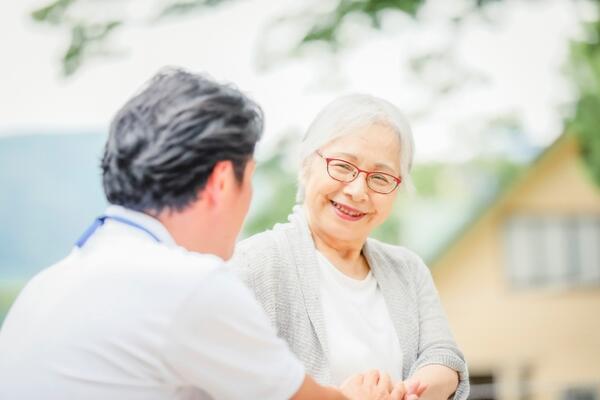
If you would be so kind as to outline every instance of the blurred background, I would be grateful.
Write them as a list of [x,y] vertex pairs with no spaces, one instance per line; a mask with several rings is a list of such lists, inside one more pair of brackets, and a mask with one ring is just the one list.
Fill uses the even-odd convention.
[[600,400],[600,1],[590,0],[246,0],[23,0],[0,3],[0,50],[0,322],[23,284],[34,274],[65,256],[81,232],[107,206],[101,191],[99,161],[110,120],[118,108],[163,65],[174,65],[205,73],[222,82],[232,82],[264,106],[267,128],[259,148],[254,198],[243,237],[285,221],[295,199],[298,143],[315,114],[337,95],[363,91],[390,100],[403,110],[413,126],[417,151],[413,175],[418,193],[402,193],[391,218],[374,234],[380,239],[411,248],[428,261],[457,340],[470,365],[473,399],[531,399]]

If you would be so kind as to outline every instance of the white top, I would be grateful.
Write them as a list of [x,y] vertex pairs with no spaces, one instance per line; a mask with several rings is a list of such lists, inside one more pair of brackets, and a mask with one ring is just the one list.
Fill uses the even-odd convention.
[[402,380],[402,353],[400,344],[379,286],[370,271],[364,280],[352,279],[340,271],[321,253],[317,251],[320,268],[320,295],[330,354],[328,355],[333,382],[339,384],[352,374],[374,369],[386,372],[395,380]]
[[34,277],[22,291],[9,313],[0,332],[0,399],[84,399],[88,400],[221,399],[288,399],[298,390],[304,379],[304,368],[290,352],[285,342],[277,337],[264,312],[247,289],[217,256],[189,252],[176,245],[166,229],[154,218],[119,207],[109,207],[107,214],[124,217],[145,227],[161,240],[158,244],[147,232],[110,219],[91,236],[81,249],[75,248],[68,257]]

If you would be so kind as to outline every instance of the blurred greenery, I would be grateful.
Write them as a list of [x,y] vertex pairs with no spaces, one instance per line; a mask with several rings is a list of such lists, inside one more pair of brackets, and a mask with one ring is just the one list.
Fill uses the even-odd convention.
[[571,42],[569,71],[572,79],[575,83],[579,93],[579,97],[575,105],[575,111],[573,117],[568,121],[568,125],[578,136],[582,154],[593,180],[600,186],[600,19],[585,25],[586,36],[583,40]]
[[[62,58],[63,71],[66,76],[72,75],[89,59],[110,53],[103,45],[111,34],[121,27],[140,22],[122,13],[117,17],[102,19],[94,9],[99,3],[94,0],[55,0],[31,12],[31,16],[35,22],[52,26],[69,32],[70,42]],[[357,15],[366,16],[373,29],[382,29],[381,20],[385,12],[400,12],[413,18],[418,18],[418,12],[426,0],[339,0],[335,7],[326,11],[314,12],[309,4],[301,14],[282,16],[279,20],[285,23],[293,23],[299,20],[308,21],[308,27],[298,43],[292,43],[292,50],[296,50],[305,45],[317,41],[327,44],[332,51],[344,46],[340,36],[341,28],[347,19]],[[170,0],[166,1],[156,1],[148,6],[156,10],[147,22],[151,24],[167,18],[177,18],[196,12],[234,2],[239,0]],[[471,7],[465,9],[465,14],[484,9],[488,4],[504,1],[502,0],[465,0]],[[101,7],[112,8],[113,12],[102,13],[108,15],[119,15],[115,10],[124,9],[121,2],[103,2]],[[462,18],[456,18],[453,22],[460,23]]]
[[[106,135],[96,134],[46,135],[17,135],[0,139],[0,186],[7,190],[0,192],[0,221],[0,297],[0,320],[23,283],[39,271],[67,255],[77,237],[95,217],[101,214],[106,205],[101,188],[98,162]],[[390,218],[372,236],[391,243],[400,243],[416,251],[427,259],[447,236],[459,227],[468,210],[473,207],[474,202],[496,193],[521,165],[502,158],[484,158],[463,163],[422,163],[415,166],[412,172],[418,194],[410,195],[402,192]],[[295,201],[296,187],[296,170],[289,162],[289,155],[294,152],[295,136],[284,136],[267,158],[259,162],[255,176],[255,194],[252,208],[244,228],[244,237],[272,228],[277,222],[285,222]],[[24,185],[23,182],[36,182],[36,185]]]
[[[3,222],[17,220],[23,225],[22,236],[18,236],[5,222],[3,248],[10,257],[3,259],[1,267],[13,270],[14,284],[0,286],[0,321],[23,281],[67,252],[72,240],[89,218],[102,209],[96,158],[100,142],[98,138],[89,138],[89,151],[77,151],[77,165],[89,164],[89,168],[62,169],[70,160],[60,152],[44,151],[57,139],[48,137],[46,145],[40,146],[40,142],[4,144],[5,154],[0,160],[19,159],[19,154],[28,154],[30,172],[33,178],[24,180],[51,183],[64,182],[71,204],[40,204],[27,207],[6,206]],[[476,210],[499,192],[528,163],[526,159],[517,160],[505,156],[482,153],[481,158],[453,164],[432,162],[417,164],[412,173],[418,193],[413,196],[402,193],[392,215],[372,236],[385,241],[404,244],[427,259],[471,216],[470,210]],[[600,0],[590,0],[596,7],[596,17],[585,24],[585,36],[572,42],[567,62],[569,75],[579,95],[566,122],[566,130],[572,130],[579,138],[583,157],[593,179],[600,186],[600,39]],[[123,27],[137,22],[113,13],[108,19],[76,10],[75,6],[98,5],[96,0],[56,0],[32,12],[31,16],[37,22],[68,32],[70,40],[61,62],[65,76],[74,75],[90,58],[108,55],[107,41]],[[276,222],[285,222],[295,200],[296,188],[296,173],[287,160],[295,139],[287,135],[266,160],[258,163],[255,187],[255,203],[244,228],[244,237],[272,227]],[[334,7],[324,12],[307,11],[298,17],[310,21],[305,32],[291,47],[297,49],[314,42],[325,43],[332,52],[345,47],[340,30],[346,20],[357,15],[364,15],[374,29],[381,29],[381,17],[385,11],[401,12],[416,20],[426,0],[339,0]],[[179,18],[194,12],[206,10],[237,0],[167,0],[154,3],[156,11],[148,22],[153,23],[166,18]],[[0,180],[15,187],[16,201],[30,201],[46,197],[33,191],[53,190],[45,186],[26,188],[21,184],[25,170],[2,168],[0,172]],[[407,62],[416,70],[424,71],[432,63],[448,64],[445,54],[429,54]],[[500,121],[501,129],[491,126],[481,135],[484,142],[504,131],[510,134],[523,136],[522,131],[511,121]],[[57,223],[51,216],[61,217],[65,211],[80,209],[82,204],[86,204],[85,217],[74,217],[57,232]],[[466,0],[470,6],[465,9],[465,14],[482,11],[491,3],[502,3],[502,0]],[[47,245],[47,251],[31,252],[28,246],[32,241]],[[25,216],[10,211],[22,208],[39,211]],[[40,151],[44,149],[43,156],[31,158],[31,146]],[[439,89],[441,94],[452,82],[443,82]],[[106,2],[106,7],[121,7],[118,2]],[[77,177],[71,177],[63,171],[77,171]],[[94,194],[95,201],[85,198],[86,194]],[[41,259],[42,255],[51,255],[52,259]],[[292,21],[296,16],[290,16],[283,21]],[[461,24],[461,17],[453,21]],[[513,143],[512,154],[517,151]],[[35,174],[49,175],[41,178]]]
[[177,16],[187,14],[191,12],[199,10],[206,7],[212,7],[234,0],[190,0],[186,1],[174,1],[164,6],[163,7],[157,16],[157,20],[166,17]]
[[[584,26],[587,34],[585,40],[571,42],[569,65],[570,75],[579,93],[572,116],[567,119],[565,127],[576,132],[580,140],[583,157],[592,177],[596,183],[600,185],[600,112],[600,19],[599,12],[600,0],[590,0],[589,3],[595,5],[595,19]],[[102,45],[110,35],[124,25],[134,23],[125,16],[97,21],[97,15],[83,15],[73,12],[75,4],[82,6],[98,3],[93,0],[56,0],[33,11],[31,15],[35,22],[70,30],[70,43],[62,58],[63,71],[66,76],[74,74],[88,58],[110,53]],[[335,6],[325,11],[317,12],[307,9],[301,14],[281,18],[281,22],[289,23],[296,19],[309,20],[308,27],[300,41],[291,46],[297,49],[309,43],[318,41],[327,44],[333,52],[344,45],[340,39],[340,31],[345,20],[352,16],[361,15],[366,17],[374,29],[381,29],[381,18],[384,12],[401,12],[415,19],[419,17],[418,13],[427,0],[338,0]],[[154,18],[149,22],[155,22],[167,17],[179,17],[197,11],[240,0],[171,0],[154,3],[156,10]],[[491,3],[503,3],[503,0],[466,0],[467,5],[462,16],[455,17],[453,21],[458,24],[462,22],[463,17],[471,13],[483,10]],[[448,61],[446,55],[426,56],[408,61],[413,67],[423,69],[423,63],[430,63],[442,60]],[[441,94],[453,87],[454,83],[445,81],[442,87],[438,88]],[[104,7],[122,7],[117,4],[103,3]]]
[[[515,176],[525,168],[528,160],[516,161],[501,155],[494,156],[485,155],[481,157],[458,163],[429,162],[416,164],[411,173],[417,191],[414,195],[400,190],[397,202],[389,218],[373,232],[372,236],[386,242],[405,245],[416,250],[425,257],[438,251],[437,242],[441,243],[456,230],[473,209],[477,209],[488,202],[510,183]],[[297,169],[289,166],[288,156],[294,151],[295,137],[285,134],[267,158],[258,163],[254,183],[255,191],[253,207],[244,227],[243,238],[271,228],[277,223],[286,222],[295,201],[297,186]],[[443,231],[436,232],[437,238],[426,243],[416,242],[411,238],[417,236],[421,226],[406,222],[413,219],[427,221],[425,225],[445,225]],[[440,205],[449,205],[454,208],[443,210],[440,214]]]
[[286,222],[288,216],[295,201],[297,187],[296,182],[296,174],[288,170],[286,162],[286,158],[290,150],[290,137],[284,137],[270,157],[265,160],[258,163],[255,175],[255,202],[259,203],[259,206],[251,212],[249,217],[244,226],[244,235],[246,237],[272,227],[277,223]]
[[306,43],[314,41],[324,41],[334,47],[339,43],[338,38],[338,33],[345,19],[350,16],[357,13],[367,16],[372,26],[377,29],[381,29],[381,17],[383,11],[400,11],[412,17],[415,17],[420,7],[424,4],[425,0],[366,0],[362,1],[350,0],[340,0],[337,5],[331,12],[319,14],[313,16],[314,21],[311,28],[302,38],[301,43]]
[[10,307],[20,290],[23,284],[20,282],[10,283],[0,283],[0,326]]
[[60,25],[64,21],[66,13],[68,9],[76,0],[57,0],[32,12],[31,16],[35,21],[40,22],[45,22],[54,25]]

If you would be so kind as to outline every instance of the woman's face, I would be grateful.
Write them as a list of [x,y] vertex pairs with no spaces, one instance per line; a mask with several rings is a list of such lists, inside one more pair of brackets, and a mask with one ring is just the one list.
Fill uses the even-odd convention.
[[[325,160],[316,154],[309,159],[305,175],[305,197],[304,204],[308,214],[312,232],[320,237],[326,237],[329,242],[337,240],[363,243],[374,228],[380,225],[390,215],[397,193],[397,189],[388,194],[381,194],[374,191],[367,186],[365,173],[360,173],[353,182],[346,183],[335,180],[328,175]],[[324,157],[341,159],[350,162],[362,170],[383,172],[400,177],[400,143],[398,137],[389,127],[377,123],[366,127],[359,128],[333,140],[320,148],[320,152]]]

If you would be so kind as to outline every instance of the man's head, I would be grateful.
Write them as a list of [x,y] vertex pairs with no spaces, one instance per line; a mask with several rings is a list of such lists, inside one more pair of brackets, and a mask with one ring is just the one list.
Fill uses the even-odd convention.
[[[177,69],[168,69],[160,72],[145,85],[141,92],[128,101],[116,115],[112,123],[102,162],[104,192],[109,202],[156,216],[182,213],[194,207],[197,201],[211,195],[209,186],[221,174],[225,177],[229,173],[242,191],[238,194],[249,198],[247,186],[253,167],[252,157],[256,143],[262,134],[263,124],[262,113],[258,105],[233,87],[219,84],[205,77]],[[235,218],[227,223],[231,226],[229,230],[237,235],[242,222]],[[237,205],[240,210],[229,210],[243,218],[248,208]]]

